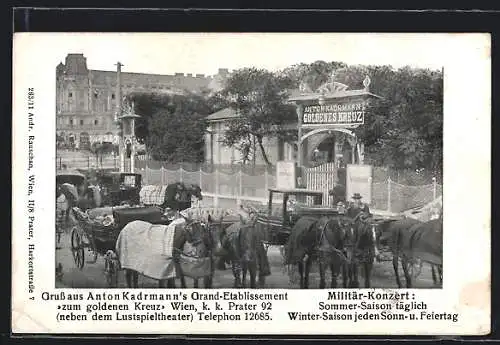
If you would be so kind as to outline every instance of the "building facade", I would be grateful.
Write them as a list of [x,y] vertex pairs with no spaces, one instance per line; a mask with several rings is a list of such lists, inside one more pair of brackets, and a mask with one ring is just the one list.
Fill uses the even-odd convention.
[[[352,147],[348,140],[347,136],[342,133],[331,131],[323,133],[319,133],[304,140],[301,147],[304,166],[310,167],[333,162],[339,167],[352,162]],[[205,162],[211,164],[238,164],[243,163],[243,156],[237,147],[229,147],[223,144],[224,134],[230,121],[238,116],[235,110],[229,108],[225,108],[207,117],[208,127],[205,137]],[[286,160],[291,161],[298,161],[298,147],[297,142],[288,143],[276,138],[263,138],[263,145],[269,161],[274,165],[278,161]],[[255,152],[255,165],[261,165],[266,164],[260,149],[257,144],[251,151],[249,163],[253,164],[253,152]],[[289,131],[297,131],[297,122],[288,124]]]
[[[105,142],[118,143],[118,130],[114,121],[117,104],[117,71],[90,70],[87,65],[87,58],[82,54],[67,54],[64,65],[62,61],[56,68],[56,117],[57,139],[59,147],[86,149],[94,142]],[[197,75],[178,73],[171,75],[162,75],[121,72],[121,94],[125,95],[135,92],[142,92],[180,94],[191,92],[195,93],[220,88],[220,83],[230,72],[226,69],[219,69],[219,73],[214,76]]]
[[[243,155],[237,146],[228,147],[222,143],[227,126],[230,121],[238,116],[235,110],[229,108],[225,108],[207,117],[208,127],[205,136],[205,162],[210,164],[223,165],[243,163]],[[296,145],[284,142],[275,138],[263,138],[263,144],[268,160],[274,165],[276,161],[283,160],[296,160]],[[255,165],[264,165],[265,161],[261,151],[257,143],[250,148],[249,163],[253,163],[255,159]],[[294,130],[293,123],[289,129]]]

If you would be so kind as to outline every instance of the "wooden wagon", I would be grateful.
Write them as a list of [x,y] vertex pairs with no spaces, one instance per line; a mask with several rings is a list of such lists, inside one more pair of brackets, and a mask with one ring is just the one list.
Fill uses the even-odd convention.
[[[119,235],[123,228],[129,223],[136,220],[142,220],[153,224],[168,225],[172,220],[164,215],[163,210],[158,207],[138,207],[118,206],[89,210],[88,212],[84,212],[77,208],[72,208],[78,223],[71,229],[71,250],[75,264],[79,269],[83,269],[85,262],[85,248],[90,252],[91,258],[87,263],[94,264],[97,260],[99,255],[103,257],[105,266],[104,271],[106,277],[106,281],[109,287],[116,287],[120,269],[120,263],[115,253],[116,243]],[[210,258],[200,258],[182,253],[180,256],[180,266],[184,275],[195,279],[206,276],[211,270],[211,263]],[[101,220],[109,215],[113,215],[113,222],[109,224]]]

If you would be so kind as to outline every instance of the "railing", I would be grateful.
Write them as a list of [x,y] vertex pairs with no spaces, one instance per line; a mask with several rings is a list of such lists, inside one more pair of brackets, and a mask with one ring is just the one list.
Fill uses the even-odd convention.
[[[143,175],[143,185],[163,185],[179,181],[200,185],[204,196],[204,204],[208,206],[232,208],[240,204],[257,205],[268,204],[268,189],[277,186],[274,170],[261,167],[254,169],[235,166],[217,166],[189,164],[179,165],[174,165],[167,169],[159,162],[136,161],[136,171]],[[374,176],[372,186],[372,192],[371,209],[392,213],[398,213],[406,210],[424,205],[442,196],[442,185],[438,183],[436,178],[421,178],[422,182],[429,182],[419,185],[408,185],[394,181],[391,174],[379,167],[374,167]],[[58,151],[56,162],[58,168],[93,169],[91,168],[114,169],[119,169],[119,158],[108,155],[97,158],[87,152],[79,151],[70,152]],[[308,170],[310,175],[318,174],[317,180],[324,194],[325,204],[331,203],[327,191],[333,187],[331,182],[335,180],[334,176],[327,175],[334,172]],[[416,176],[400,174],[400,181],[415,181],[420,182]]]
[[[262,205],[268,202],[268,189],[276,186],[276,178],[266,171],[262,174],[252,175],[240,171],[232,173],[226,173],[216,170],[212,172],[206,172],[201,169],[194,171],[188,171],[181,168],[174,170],[169,170],[162,167],[158,169],[146,168],[136,170],[143,175],[144,184],[161,185],[179,181],[186,183],[192,183],[200,186],[204,196],[204,204],[208,206],[233,208],[237,205],[244,204]],[[433,201],[442,195],[442,186],[434,180],[432,184],[417,186],[407,186],[394,182],[389,177],[387,181],[372,183],[372,199],[371,208],[382,212],[397,213],[416,207],[422,206]],[[329,196],[326,203],[330,202]]]

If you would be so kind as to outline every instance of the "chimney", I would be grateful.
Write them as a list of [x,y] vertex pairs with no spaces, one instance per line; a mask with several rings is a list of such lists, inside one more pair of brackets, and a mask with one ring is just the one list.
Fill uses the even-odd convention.
[[199,78],[203,78],[206,76],[203,74],[196,74],[196,77]]
[[188,73],[187,76],[188,77],[192,77],[192,73]]
[[180,76],[184,76],[184,73],[175,73],[175,76],[179,77]]

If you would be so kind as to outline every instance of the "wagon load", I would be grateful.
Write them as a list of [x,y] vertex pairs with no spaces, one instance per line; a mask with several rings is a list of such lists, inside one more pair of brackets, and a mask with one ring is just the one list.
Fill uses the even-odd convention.
[[438,198],[425,205],[419,207],[413,208],[402,213],[406,216],[410,218],[416,219],[423,222],[439,218],[440,214],[442,214],[443,207],[442,196]]
[[166,185],[147,185],[142,187],[139,194],[140,198],[140,203],[144,205],[154,205],[159,206],[165,203],[165,195],[167,187]]
[[173,257],[175,228],[181,226],[185,226],[185,220],[180,218],[167,225],[156,225],[143,221],[133,221],[119,234],[116,245],[116,249],[120,263],[122,268],[134,270],[141,274],[157,280],[175,278],[177,274]]
[[207,222],[209,217],[214,221],[218,220],[222,217],[224,223],[233,223],[239,221],[238,213],[238,209],[228,209],[216,207],[192,207],[179,212],[185,217],[195,220],[200,221]]

